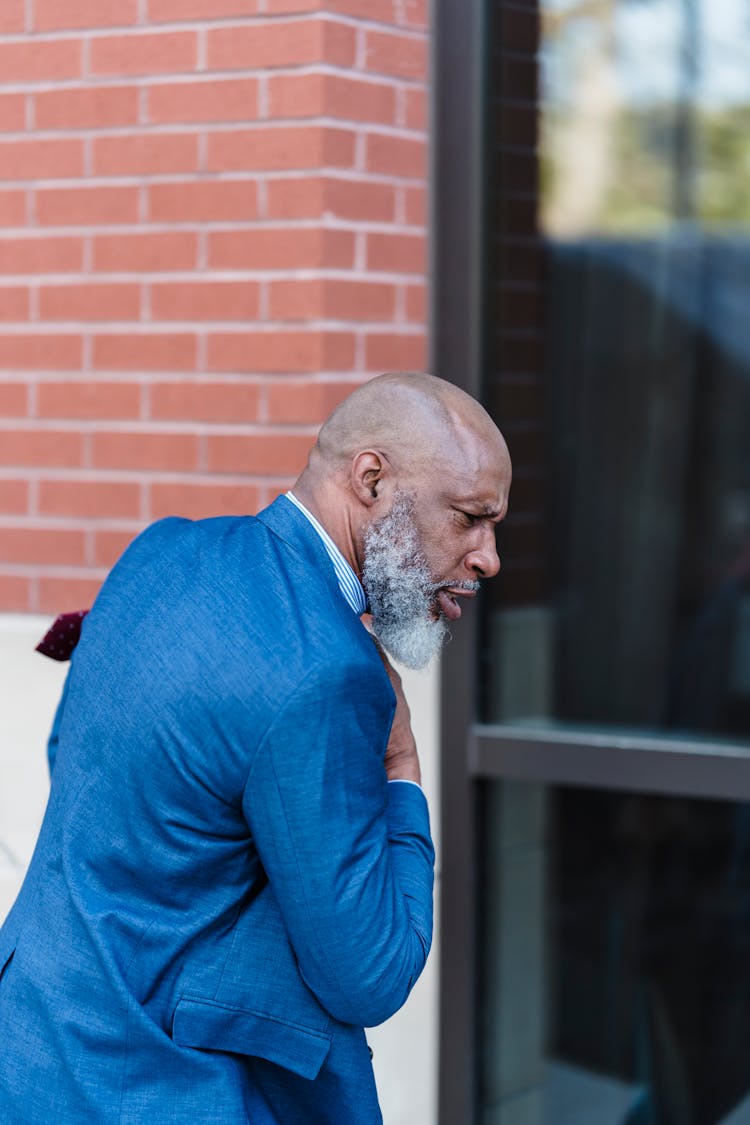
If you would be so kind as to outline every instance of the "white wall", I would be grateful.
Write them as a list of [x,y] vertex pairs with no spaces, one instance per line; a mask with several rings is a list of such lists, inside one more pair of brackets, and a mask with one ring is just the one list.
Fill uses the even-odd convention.
[[[67,668],[33,651],[51,621],[47,618],[0,614],[0,920],[6,914],[16,894],[33,849],[47,797],[46,739]],[[367,1032],[372,1051],[385,1125],[434,1125],[436,1118],[437,994],[437,940],[427,968],[404,1008],[385,1025]],[[437,669],[424,673],[403,672],[403,679],[422,760],[423,780],[433,816],[433,832],[437,835],[438,786]]]
[[46,803],[48,788],[46,756],[46,740],[67,667],[42,656],[33,650],[49,624],[49,619],[30,616],[0,615],[0,917],[4,917],[16,894],[32,852]]

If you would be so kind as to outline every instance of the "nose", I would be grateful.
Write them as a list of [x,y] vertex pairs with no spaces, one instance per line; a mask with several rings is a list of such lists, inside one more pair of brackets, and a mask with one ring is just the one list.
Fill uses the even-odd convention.
[[480,545],[474,549],[466,556],[465,563],[475,578],[491,578],[498,574],[501,565],[497,550],[494,527],[486,531]]

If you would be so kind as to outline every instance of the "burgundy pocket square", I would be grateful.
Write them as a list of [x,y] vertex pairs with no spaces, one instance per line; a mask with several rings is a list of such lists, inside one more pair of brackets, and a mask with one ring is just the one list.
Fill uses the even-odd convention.
[[80,637],[82,623],[89,610],[82,610],[73,612],[60,614],[55,620],[37,646],[35,650],[55,660],[62,661],[69,660]]

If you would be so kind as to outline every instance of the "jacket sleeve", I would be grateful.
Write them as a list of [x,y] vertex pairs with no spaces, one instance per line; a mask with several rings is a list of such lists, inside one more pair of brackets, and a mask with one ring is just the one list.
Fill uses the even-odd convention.
[[303,979],[329,1013],[342,1022],[370,1027],[388,1018],[403,1004],[425,964],[431,941],[434,850],[430,837],[426,798],[416,785],[387,785],[383,756],[393,714],[393,698],[381,684],[372,683],[372,669],[331,665],[310,671],[274,721],[254,757],[244,796],[245,814],[263,864],[279,904]]

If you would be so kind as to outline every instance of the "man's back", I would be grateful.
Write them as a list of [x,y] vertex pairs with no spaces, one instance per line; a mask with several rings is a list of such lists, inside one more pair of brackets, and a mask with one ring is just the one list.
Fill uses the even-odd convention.
[[258,519],[165,520],[140,537],[112,573],[86,622],[66,686],[50,805],[24,889],[0,935],[0,1118],[5,1122],[273,1122],[376,1122],[379,1115],[362,1025],[379,1022],[403,1002],[427,954],[432,857],[423,795],[412,785],[387,786],[382,761],[394,704],[387,677],[372,641],[340,595],[329,560],[304,518],[282,499]]

